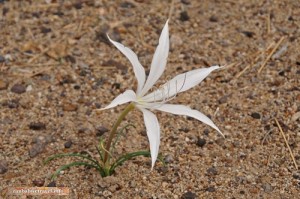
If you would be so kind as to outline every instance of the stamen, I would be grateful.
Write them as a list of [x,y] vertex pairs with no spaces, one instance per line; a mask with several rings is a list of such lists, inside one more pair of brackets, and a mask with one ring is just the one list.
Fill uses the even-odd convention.
[[[175,86],[175,94],[172,95],[171,92],[172,88],[171,84],[172,82],[169,81],[164,85],[157,89],[153,92],[153,96],[149,96],[149,97],[153,97],[153,101],[152,99],[151,101],[145,97],[143,101],[149,101],[151,102],[149,103],[163,104],[175,98],[177,95],[183,88],[185,84],[187,76],[187,73],[184,73],[184,76],[183,81],[180,87],[180,89],[178,89],[179,83],[181,81],[177,80],[174,83],[175,83],[174,88]],[[153,105],[151,106],[150,104],[149,108],[153,107]],[[181,78],[180,80],[182,80]]]

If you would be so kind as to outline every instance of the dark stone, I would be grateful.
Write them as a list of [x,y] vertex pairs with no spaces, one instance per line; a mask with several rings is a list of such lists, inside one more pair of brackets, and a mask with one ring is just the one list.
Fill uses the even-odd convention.
[[5,16],[7,16],[5,15],[9,12],[9,8],[5,7],[4,7],[2,11],[2,15]]
[[32,130],[42,130],[46,129],[46,125],[44,123],[40,122],[32,122],[29,124],[29,128]]
[[53,15],[56,15],[60,17],[65,15],[64,14],[62,11],[56,11],[58,12],[53,12]]
[[212,187],[209,187],[205,190],[208,192],[215,192],[216,191],[215,187],[211,186]]
[[217,175],[218,173],[217,169],[214,167],[210,167],[212,168],[207,169],[207,174],[210,175]]
[[229,97],[229,95],[224,95],[226,96],[223,96],[218,100],[219,104],[222,104],[227,102]]
[[202,147],[206,144],[206,140],[201,138],[198,138],[197,145],[200,147]]
[[250,38],[251,38],[256,34],[254,32],[248,31],[241,31],[241,33],[242,33],[246,36]]
[[48,28],[43,26],[43,27],[40,28],[41,32],[42,33],[46,34],[52,31],[51,28]]
[[300,174],[293,174],[293,178],[299,180],[300,180]]
[[255,119],[260,119],[261,117],[259,113],[255,112],[253,112],[252,114],[251,112],[251,117]]
[[65,56],[65,60],[71,63],[75,64],[76,62],[76,58],[70,55],[66,55],[68,56]]
[[188,5],[190,4],[190,0],[181,0],[182,3]]
[[101,107],[101,103],[97,102],[95,102],[95,107],[98,109],[102,108]]
[[18,108],[19,106],[19,101],[15,99],[12,100],[7,102],[8,103],[4,105],[6,105],[10,108],[13,109],[14,108]]
[[190,18],[187,12],[188,11],[184,11],[180,13],[180,20],[183,21],[188,21]]
[[61,82],[59,83],[63,85],[64,84],[68,84],[75,83],[75,80],[69,75],[65,75],[67,76],[64,76]]
[[190,191],[189,191],[185,193],[181,196],[181,199],[196,199],[197,197],[198,196],[194,193]]
[[69,140],[65,142],[64,145],[65,148],[70,148],[72,146],[72,142],[73,141]]
[[213,17],[212,15],[209,19],[210,22],[218,22],[218,18],[217,17],[213,15]]
[[33,185],[38,187],[42,187],[44,185],[45,181],[44,179],[36,179],[32,181]]
[[79,1],[79,2],[73,4],[73,6],[77,9],[82,9],[82,2]]
[[11,92],[19,94],[21,94],[25,92],[26,92],[26,87],[22,84],[15,84],[13,87],[12,85]]
[[283,76],[285,75],[285,71],[283,70],[279,72],[278,75]]
[[0,160],[0,174],[3,174],[7,172],[8,170],[8,165],[6,160]]
[[207,137],[209,135],[210,131],[210,130],[206,128],[206,130],[205,128],[203,132]]
[[82,87],[79,85],[74,85],[74,87],[72,87],[76,90],[78,90]]
[[179,131],[181,131],[185,133],[189,132],[190,130],[191,129],[184,127],[186,128],[180,128]]
[[78,129],[78,133],[81,133],[79,134],[84,133],[88,131],[89,131],[89,129],[85,127],[81,127]]
[[121,83],[113,83],[112,88],[115,89],[120,89],[121,87]]
[[50,182],[47,186],[48,187],[56,187],[56,185],[55,181]]
[[125,8],[132,8],[136,7],[133,3],[129,2],[125,2],[127,1],[123,2],[120,4],[120,7]]
[[109,129],[107,129],[107,128],[103,126],[100,126],[96,128],[96,136],[101,136],[105,133],[109,131]]

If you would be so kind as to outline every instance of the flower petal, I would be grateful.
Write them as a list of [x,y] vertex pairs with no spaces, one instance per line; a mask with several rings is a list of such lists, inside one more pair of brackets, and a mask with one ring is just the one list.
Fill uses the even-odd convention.
[[147,92],[156,82],[160,77],[165,69],[166,64],[169,50],[169,39],[168,24],[168,20],[167,20],[166,24],[165,24],[160,36],[159,41],[159,43],[155,51],[152,61],[149,75],[145,84],[141,92],[139,96],[142,96],[147,93]]
[[158,110],[174,114],[179,115],[183,115],[191,117],[196,119],[210,126],[216,130],[224,137],[223,133],[222,133],[216,125],[206,116],[202,113],[196,110],[194,110],[189,107],[183,105],[165,104],[160,105],[162,106],[156,107],[156,110]]
[[119,95],[107,106],[99,110],[103,110],[111,108],[128,102],[135,101],[136,99],[136,95],[134,91],[130,90],[126,90],[126,91]]
[[145,125],[147,130],[147,134],[150,145],[150,149],[152,162],[152,170],[153,168],[155,163],[158,155],[160,142],[160,127],[156,115],[146,109],[143,108],[139,109],[143,112],[143,116]]
[[180,74],[176,76],[172,79],[164,84],[161,88],[143,97],[142,99],[147,102],[152,102],[159,101],[167,99],[169,99],[174,96],[178,93],[185,91],[197,85],[204,79],[213,71],[220,68],[219,66],[211,66],[213,67],[197,69],[184,73]]
[[140,63],[137,56],[131,49],[126,47],[122,44],[112,40],[108,35],[107,36],[111,43],[113,43],[128,59],[131,63],[133,67],[134,72],[138,82],[137,93],[140,93],[142,88],[144,85],[146,76],[145,75],[145,71],[143,67]]

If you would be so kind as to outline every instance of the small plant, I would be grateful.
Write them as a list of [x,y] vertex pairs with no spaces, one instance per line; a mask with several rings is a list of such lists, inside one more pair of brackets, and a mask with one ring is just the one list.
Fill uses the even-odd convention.
[[[136,92],[132,90],[127,90],[115,98],[109,105],[99,111],[115,107],[115,106],[130,102],[120,115],[111,130],[107,140],[100,139],[99,145],[97,146],[97,150],[100,156],[100,160],[98,161],[90,156],[76,153],[66,154],[59,154],[49,157],[46,161],[46,163],[58,158],[67,157],[78,157],[86,161],[73,162],[63,166],[58,169],[53,176],[57,176],[62,170],[75,166],[85,166],[92,167],[98,170],[102,177],[111,175],[114,171],[116,167],[121,165],[125,161],[137,156],[151,156],[152,162],[152,170],[157,159],[163,160],[158,156],[160,141],[160,128],[156,115],[151,111],[157,110],[179,115],[189,116],[203,122],[216,130],[223,136],[218,127],[206,116],[200,112],[184,105],[168,104],[167,102],[174,98],[177,94],[187,90],[197,85],[213,71],[222,67],[216,66],[192,70],[176,76],[172,79],[161,86],[160,88],[148,93],[153,87],[164,71],[166,66],[169,49],[169,43],[168,20],[163,29],[159,39],[159,43],[154,54],[149,75],[146,79],[145,69],[140,63],[136,54],[130,49],[117,42],[112,40],[108,37],[111,43],[125,55],[132,64],[134,73],[137,79],[138,86]],[[118,128],[129,112],[136,108],[142,112],[150,145],[150,151],[141,151],[124,154],[118,160],[112,161],[112,154],[119,137],[126,126],[119,131]]]

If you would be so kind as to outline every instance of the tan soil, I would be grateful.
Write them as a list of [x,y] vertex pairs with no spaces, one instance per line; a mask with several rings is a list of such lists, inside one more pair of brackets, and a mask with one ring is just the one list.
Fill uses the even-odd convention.
[[[57,186],[65,186],[71,189],[70,198],[300,198],[300,173],[294,165],[300,165],[300,58],[299,54],[300,22],[300,0],[267,1],[255,0],[198,1],[194,0],[154,1],[133,0],[121,1],[88,0],[68,1],[27,1],[1,0],[0,7],[0,172],[0,190],[10,187],[23,186],[47,186],[50,182],[50,175],[60,166],[75,160],[70,158],[60,159],[43,167],[43,161],[52,154],[84,151],[95,156],[99,127],[110,128],[124,106],[100,112],[94,110],[106,105],[116,96],[128,88],[135,88],[136,84],[131,65],[117,49],[106,41],[106,33],[136,51],[142,64],[148,69],[163,25],[169,16],[171,48],[165,73],[161,78],[160,84],[184,71],[216,64],[227,65],[224,69],[214,72],[198,86],[178,96],[172,102],[188,105],[210,116],[226,136],[225,140],[209,127],[196,120],[157,112],[162,131],[160,151],[169,162],[165,168],[159,161],[151,173],[150,158],[139,157],[127,162],[116,170],[115,175],[103,179],[96,170],[79,167],[64,171],[55,182]],[[125,122],[134,124],[137,128],[128,130],[117,146],[116,154],[148,149],[149,145],[140,111],[134,111],[128,115]],[[274,119],[279,121],[291,149],[290,153]],[[205,146],[196,145],[200,138]],[[64,146],[71,143],[70,149]],[[295,157],[295,164],[290,156]]]

